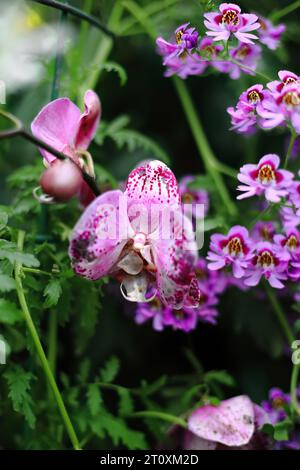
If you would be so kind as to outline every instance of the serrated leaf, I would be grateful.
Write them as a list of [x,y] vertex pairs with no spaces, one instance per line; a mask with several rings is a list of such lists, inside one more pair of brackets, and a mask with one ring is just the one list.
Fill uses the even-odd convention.
[[92,416],[96,416],[99,412],[101,408],[102,398],[100,390],[98,385],[96,384],[89,384],[87,391],[87,404],[90,412]]
[[118,76],[120,81],[121,86],[124,86],[127,80],[127,74],[125,69],[119,64],[115,62],[111,61],[110,62],[106,62],[101,65],[100,69],[104,70],[108,72],[113,72],[117,73]]
[[101,381],[108,383],[112,382],[116,377],[119,371],[120,365],[119,359],[117,357],[113,356],[112,357],[108,359],[103,367],[100,372]]
[[13,264],[18,262],[25,266],[30,267],[39,267],[40,264],[38,259],[32,254],[28,253],[20,252],[17,248],[15,244],[6,240],[2,239],[0,241],[0,259],[5,259],[9,260]]
[[12,302],[8,300],[4,299],[0,299],[0,323],[3,323],[8,325],[12,325],[23,320],[23,316],[22,313],[18,307]]
[[147,152],[168,164],[170,160],[166,152],[155,142],[151,138],[147,137],[139,132],[134,130],[126,129],[122,129],[109,136],[116,142],[116,144],[120,150],[122,148],[125,146],[131,152],[132,152],[138,149],[142,149]]
[[0,274],[0,292],[8,292],[15,289],[16,287],[15,280],[11,277],[5,274]]
[[57,279],[52,279],[48,284],[46,287],[44,291],[44,295],[46,298],[44,305],[47,308],[53,307],[57,304],[62,293],[62,288],[59,280]]
[[118,388],[119,402],[119,415],[122,416],[130,415],[134,410],[134,406],[132,398],[129,390],[125,388]]
[[34,428],[36,419],[32,408],[33,402],[32,398],[29,392],[31,388],[31,383],[35,378],[31,372],[25,371],[22,367],[18,365],[14,365],[8,370],[3,374],[7,381],[9,391],[8,395],[12,402],[13,408],[16,412],[19,412],[23,414],[28,424],[32,428]]

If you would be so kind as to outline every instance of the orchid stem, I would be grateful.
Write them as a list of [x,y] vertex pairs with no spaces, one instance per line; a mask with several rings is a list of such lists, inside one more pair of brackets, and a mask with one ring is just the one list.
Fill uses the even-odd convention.
[[300,409],[298,401],[297,393],[298,381],[299,378],[300,364],[296,363],[293,366],[293,368],[291,378],[290,390],[291,404],[291,411],[293,415],[296,411],[296,414],[300,416]]
[[[47,381],[51,389],[54,396],[60,413],[67,432],[73,447],[76,450],[80,450],[79,442],[62,397],[55,380],[44,351],[38,334],[31,316],[26,300],[22,283],[22,265],[18,260],[15,264],[15,278],[17,294],[22,312],[35,348]],[[19,231],[18,234],[17,245],[19,250],[22,251],[24,243],[25,233],[24,231]]]
[[81,10],[71,5],[62,3],[55,0],[31,0],[37,3],[57,9],[70,14],[77,17],[82,20],[86,21],[95,27],[99,29],[107,35],[113,38],[115,37],[114,31],[112,31],[105,25],[97,19]]

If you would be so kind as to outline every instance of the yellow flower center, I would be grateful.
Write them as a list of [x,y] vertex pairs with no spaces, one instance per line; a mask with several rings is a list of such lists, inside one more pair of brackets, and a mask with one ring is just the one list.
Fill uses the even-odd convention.
[[232,255],[232,254],[237,255],[243,252],[243,247],[241,241],[239,237],[234,237],[228,242],[227,247],[229,254]]
[[180,30],[176,32],[175,35],[176,42],[177,44],[181,44],[182,42],[183,31],[181,30]]
[[257,265],[259,265],[264,268],[267,268],[274,265],[274,258],[270,252],[268,251],[263,251],[257,258]]
[[228,24],[237,25],[238,23],[238,15],[236,11],[234,10],[228,10],[223,14],[222,19],[222,23],[225,24],[223,23],[230,25]]
[[258,178],[260,182],[264,184],[266,183],[270,183],[270,182],[275,180],[275,173],[271,165],[267,164],[261,167],[258,174]]
[[259,93],[255,90],[253,90],[248,93],[247,98],[250,103],[256,103],[260,101],[260,97]]
[[298,241],[296,236],[295,235],[291,235],[288,239],[286,243],[286,244],[290,249],[294,249],[297,248],[298,244]]
[[292,106],[296,106],[300,104],[300,98],[297,92],[293,91],[294,92],[290,92],[286,93],[283,99],[286,105]]

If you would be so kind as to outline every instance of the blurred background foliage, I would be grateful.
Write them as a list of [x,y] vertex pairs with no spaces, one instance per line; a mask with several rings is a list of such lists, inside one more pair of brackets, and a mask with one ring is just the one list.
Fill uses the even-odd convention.
[[[197,330],[189,334],[169,330],[155,332],[150,323],[143,326],[137,326],[132,319],[132,305],[125,304],[118,291],[118,285],[98,283],[92,288],[88,282],[68,277],[66,250],[68,232],[80,214],[76,201],[66,206],[50,207],[48,229],[51,235],[59,238],[59,248],[44,246],[41,251],[52,252],[63,265],[66,273],[59,305],[60,325],[58,332],[58,359],[57,370],[73,381],[83,360],[89,357],[93,371],[97,371],[111,355],[117,356],[122,363],[117,382],[127,387],[138,387],[142,378],[152,382],[162,376],[173,377],[174,383],[162,394],[165,405],[172,408],[172,399],[180,389],[180,376],[194,374],[190,384],[204,380],[201,370],[227,370],[235,379],[235,386],[229,390],[225,385],[233,385],[231,379],[220,378],[225,390],[219,392],[225,395],[245,393],[258,402],[265,398],[270,387],[275,385],[288,389],[290,369],[278,325],[269,305],[264,298],[232,288],[220,300],[218,326],[199,324]],[[99,95],[102,103],[102,120],[98,134],[90,149],[98,168],[98,175],[103,186],[112,182],[105,170],[117,181],[123,181],[136,162],[153,156],[168,159],[177,178],[188,174],[203,174],[204,169],[194,141],[171,81],[163,76],[164,71],[154,43],[125,8],[119,25],[112,25],[117,35],[114,42],[95,28],[68,15],[68,22],[73,25],[74,35],[63,62],[60,96],[70,96],[81,108],[84,91],[91,85]],[[258,133],[250,137],[239,136],[229,131],[230,123],[226,108],[234,104],[242,91],[259,79],[244,75],[236,82],[225,75],[209,73],[205,76],[188,78],[188,85],[209,140],[219,160],[237,169],[245,162],[256,161],[265,153],[285,154],[286,136],[280,132]],[[32,233],[39,230],[39,206],[31,195],[42,169],[42,160],[36,148],[19,138],[0,142],[0,159],[1,177],[0,194],[1,204],[10,204],[16,216],[13,224]],[[151,17],[159,35],[169,38],[177,26],[189,20],[203,34],[202,13],[218,3],[203,0],[167,1],[137,0],[138,4],[146,11],[159,5],[167,5]],[[39,83],[13,94],[8,94],[5,108],[20,118],[28,128],[32,120],[42,107],[49,101],[54,68],[54,58],[46,59],[44,78]],[[264,49],[259,69],[274,79],[281,68],[299,72],[299,10],[283,19],[287,26],[281,48],[274,52]],[[106,24],[111,24],[111,13],[118,2],[110,0],[74,0],[68,3],[89,11]],[[284,5],[281,0],[243,1],[238,2],[246,11],[254,11],[267,16]],[[8,412],[4,410],[0,430],[0,445],[13,446],[14,423],[8,419]],[[28,6],[41,16],[43,22],[56,23],[60,15],[59,11],[28,1]],[[34,298],[32,301],[33,315],[46,338],[48,309],[43,313],[34,309]],[[124,127],[143,134],[144,139],[133,134],[125,139],[116,132]],[[30,295],[40,297],[41,288],[35,288],[33,278],[27,286]],[[238,205],[241,223],[246,223],[244,209],[248,204],[243,202]],[[236,180],[225,178],[234,198]],[[22,363],[28,357],[22,352],[16,354],[16,362]],[[222,207],[212,207],[211,218],[222,213]],[[206,246],[200,254],[205,255],[210,232],[206,232]],[[285,303],[286,313],[291,314],[291,303]],[[87,398],[80,397],[78,411]],[[79,296],[73,296],[80,283]],[[65,380],[66,390],[71,390],[70,384]],[[101,61],[106,51],[110,51],[106,59]],[[110,130],[112,121],[117,126]],[[103,295],[99,301],[100,287]],[[68,287],[72,283],[72,293]]]

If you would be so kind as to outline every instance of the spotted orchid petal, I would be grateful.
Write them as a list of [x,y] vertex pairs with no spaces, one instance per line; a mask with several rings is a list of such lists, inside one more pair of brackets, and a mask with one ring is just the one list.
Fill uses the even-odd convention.
[[[117,271],[116,265],[125,246],[128,241],[120,226],[119,220],[120,202],[123,196],[122,192],[118,190],[109,191],[98,197],[84,212],[74,228],[71,239],[69,252],[74,270],[77,274],[87,278],[95,280],[114,271],[114,267]],[[122,214],[122,222],[130,235],[130,225],[128,221],[123,221],[127,214]]]
[[252,437],[255,429],[255,417],[253,404],[248,397],[242,395],[223,401],[217,406],[209,405],[205,405],[191,414],[188,421],[188,429],[197,436],[210,442],[216,442],[231,447],[242,446],[247,444]]

